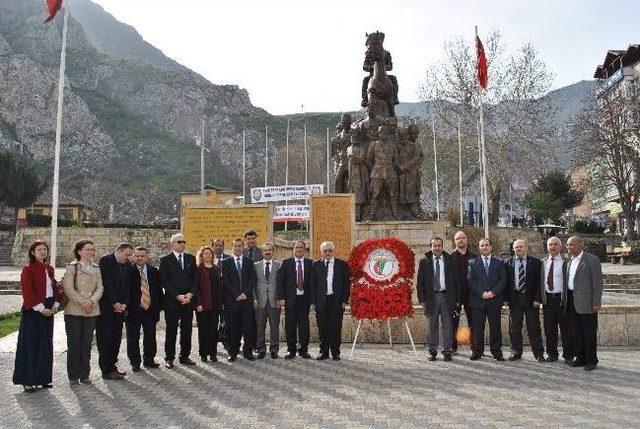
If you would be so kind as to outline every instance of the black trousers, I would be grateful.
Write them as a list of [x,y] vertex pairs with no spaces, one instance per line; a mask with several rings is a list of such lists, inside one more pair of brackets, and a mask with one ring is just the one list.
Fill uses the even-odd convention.
[[165,352],[165,361],[174,360],[176,353],[176,343],[178,328],[180,329],[180,353],[179,358],[184,359],[189,357],[191,349],[193,314],[193,308],[191,304],[181,305],[176,301],[165,304],[164,311],[165,311],[166,329]]
[[196,312],[196,316],[198,329],[199,354],[202,358],[211,357],[217,357],[218,332],[219,318],[219,310],[210,310],[208,311]]
[[320,354],[330,354],[335,357],[340,355],[342,323],[344,310],[341,302],[336,302],[333,295],[326,295],[325,307],[320,310],[316,309],[316,315],[318,327],[320,343]]
[[[285,307],[285,329],[288,352],[295,354],[296,352],[303,353],[307,353],[310,335],[309,313],[310,309],[309,301],[305,295],[296,296],[294,307]],[[300,349],[297,349],[297,344],[298,340],[300,345]]]
[[[134,312],[129,313],[125,323],[126,327],[127,347],[127,355],[132,366],[140,366],[141,362],[148,363],[153,362],[157,353],[156,330],[156,322],[155,315],[150,311],[145,311],[141,309]],[[142,328],[143,334],[143,356],[144,360],[142,360],[140,350],[140,332]]]
[[229,338],[229,345],[228,352],[230,356],[237,356],[240,350],[240,342],[242,336],[244,340],[242,349],[245,356],[251,355],[255,346],[256,327],[255,322],[255,317],[253,303],[248,300],[225,305],[226,323],[227,334]]
[[99,356],[98,362],[103,375],[106,375],[117,370],[116,363],[117,365],[122,336],[124,321],[124,312],[116,313],[110,305],[101,305],[100,308],[101,313],[97,320],[96,327],[96,337]]
[[[456,352],[458,347],[457,333],[458,331],[460,320],[460,313],[454,313],[452,320],[453,331],[452,350],[454,352]],[[470,339],[472,337],[472,312],[466,303],[463,304],[465,313],[466,314],[467,324],[471,333]],[[473,353],[473,343],[471,340],[470,346]]]
[[527,296],[514,290],[511,296],[509,306],[510,312],[509,327],[511,343],[511,350],[514,355],[522,355],[523,351],[523,323],[526,319],[526,326],[533,354],[536,358],[544,356],[544,349],[542,344],[539,308],[534,307]]
[[65,328],[67,339],[67,371],[69,380],[85,380],[89,378],[91,353],[93,338],[98,316],[86,317],[69,315],[65,314],[64,318],[65,322]]
[[585,364],[598,364],[597,351],[597,334],[598,320],[597,313],[587,314],[578,314],[573,303],[573,291],[568,291],[567,302],[567,329],[571,329],[568,336],[571,336],[577,362]]
[[484,353],[484,340],[485,324],[487,320],[489,324],[490,338],[490,350],[493,356],[502,356],[501,306],[502,297],[495,297],[489,300],[481,307],[471,309],[472,315],[472,339],[473,353],[481,355]]
[[543,308],[543,314],[544,318],[543,322],[546,341],[547,356],[556,358],[559,356],[558,347],[558,330],[559,328],[562,341],[562,346],[563,352],[562,357],[565,359],[573,359],[575,355],[571,342],[571,338],[566,329],[567,326],[561,302],[561,293],[546,293],[546,303]]

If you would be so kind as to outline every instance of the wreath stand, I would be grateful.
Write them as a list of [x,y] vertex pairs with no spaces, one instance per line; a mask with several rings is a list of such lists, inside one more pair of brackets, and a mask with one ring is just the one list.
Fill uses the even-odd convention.
[[[411,332],[407,322],[406,317],[403,317],[403,322],[407,333],[409,337],[410,341],[414,354],[414,356],[418,356],[414,341],[413,340]],[[352,345],[350,353],[349,359],[352,359],[363,319],[359,319],[357,327],[356,332]],[[390,321],[391,318],[387,318],[386,323],[387,321],[388,335],[390,348],[393,349],[393,345],[391,332]],[[400,318],[395,317],[394,320],[400,320]]]

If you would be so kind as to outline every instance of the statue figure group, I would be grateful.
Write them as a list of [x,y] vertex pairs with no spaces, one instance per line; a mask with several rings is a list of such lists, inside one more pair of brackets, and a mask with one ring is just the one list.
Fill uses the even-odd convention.
[[419,127],[414,124],[404,127],[400,127],[393,108],[398,102],[397,92],[398,87],[396,78],[386,73],[392,69],[391,54],[383,48],[384,34],[377,32],[367,35],[365,59],[363,69],[370,74],[363,79],[361,105],[366,109],[364,118],[354,123],[350,114],[344,113],[336,127],[337,134],[331,141],[332,153],[334,164],[334,188],[336,193],[353,193],[355,197],[357,221],[376,220],[403,220],[419,218],[420,212],[419,208],[421,184],[420,167],[423,160],[423,153],[417,142]]

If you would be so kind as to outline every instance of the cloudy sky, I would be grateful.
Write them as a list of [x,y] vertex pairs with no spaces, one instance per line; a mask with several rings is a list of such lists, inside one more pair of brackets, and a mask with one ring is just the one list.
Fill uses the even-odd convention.
[[499,29],[508,45],[514,48],[526,41],[532,41],[555,76],[554,89],[592,77],[596,65],[602,61],[607,49],[625,49],[630,44],[639,42],[640,1],[516,0],[450,1],[405,0],[293,1],[225,0],[93,0],[121,21],[134,26],[146,40],[174,59],[201,74],[216,84],[236,84],[248,90],[253,104],[276,114],[300,112],[303,104],[306,111],[339,111],[356,109],[359,103],[365,33],[379,30],[386,33],[385,46],[393,56],[394,72],[399,81],[401,101],[418,101],[417,90],[427,65],[441,60],[444,41],[460,35],[473,41],[474,25],[478,25],[481,36],[491,29]]

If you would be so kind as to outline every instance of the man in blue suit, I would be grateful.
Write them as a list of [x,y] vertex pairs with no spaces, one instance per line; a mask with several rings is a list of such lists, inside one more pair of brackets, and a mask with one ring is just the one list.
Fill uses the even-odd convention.
[[480,256],[469,261],[467,278],[470,289],[469,306],[472,312],[472,335],[473,351],[470,360],[478,360],[483,356],[484,348],[484,338],[485,322],[488,318],[490,333],[490,350],[495,359],[499,361],[504,361],[502,350],[501,315],[501,310],[504,299],[503,292],[507,282],[505,267],[503,261],[492,256],[492,247],[489,238],[482,238],[479,243]]

